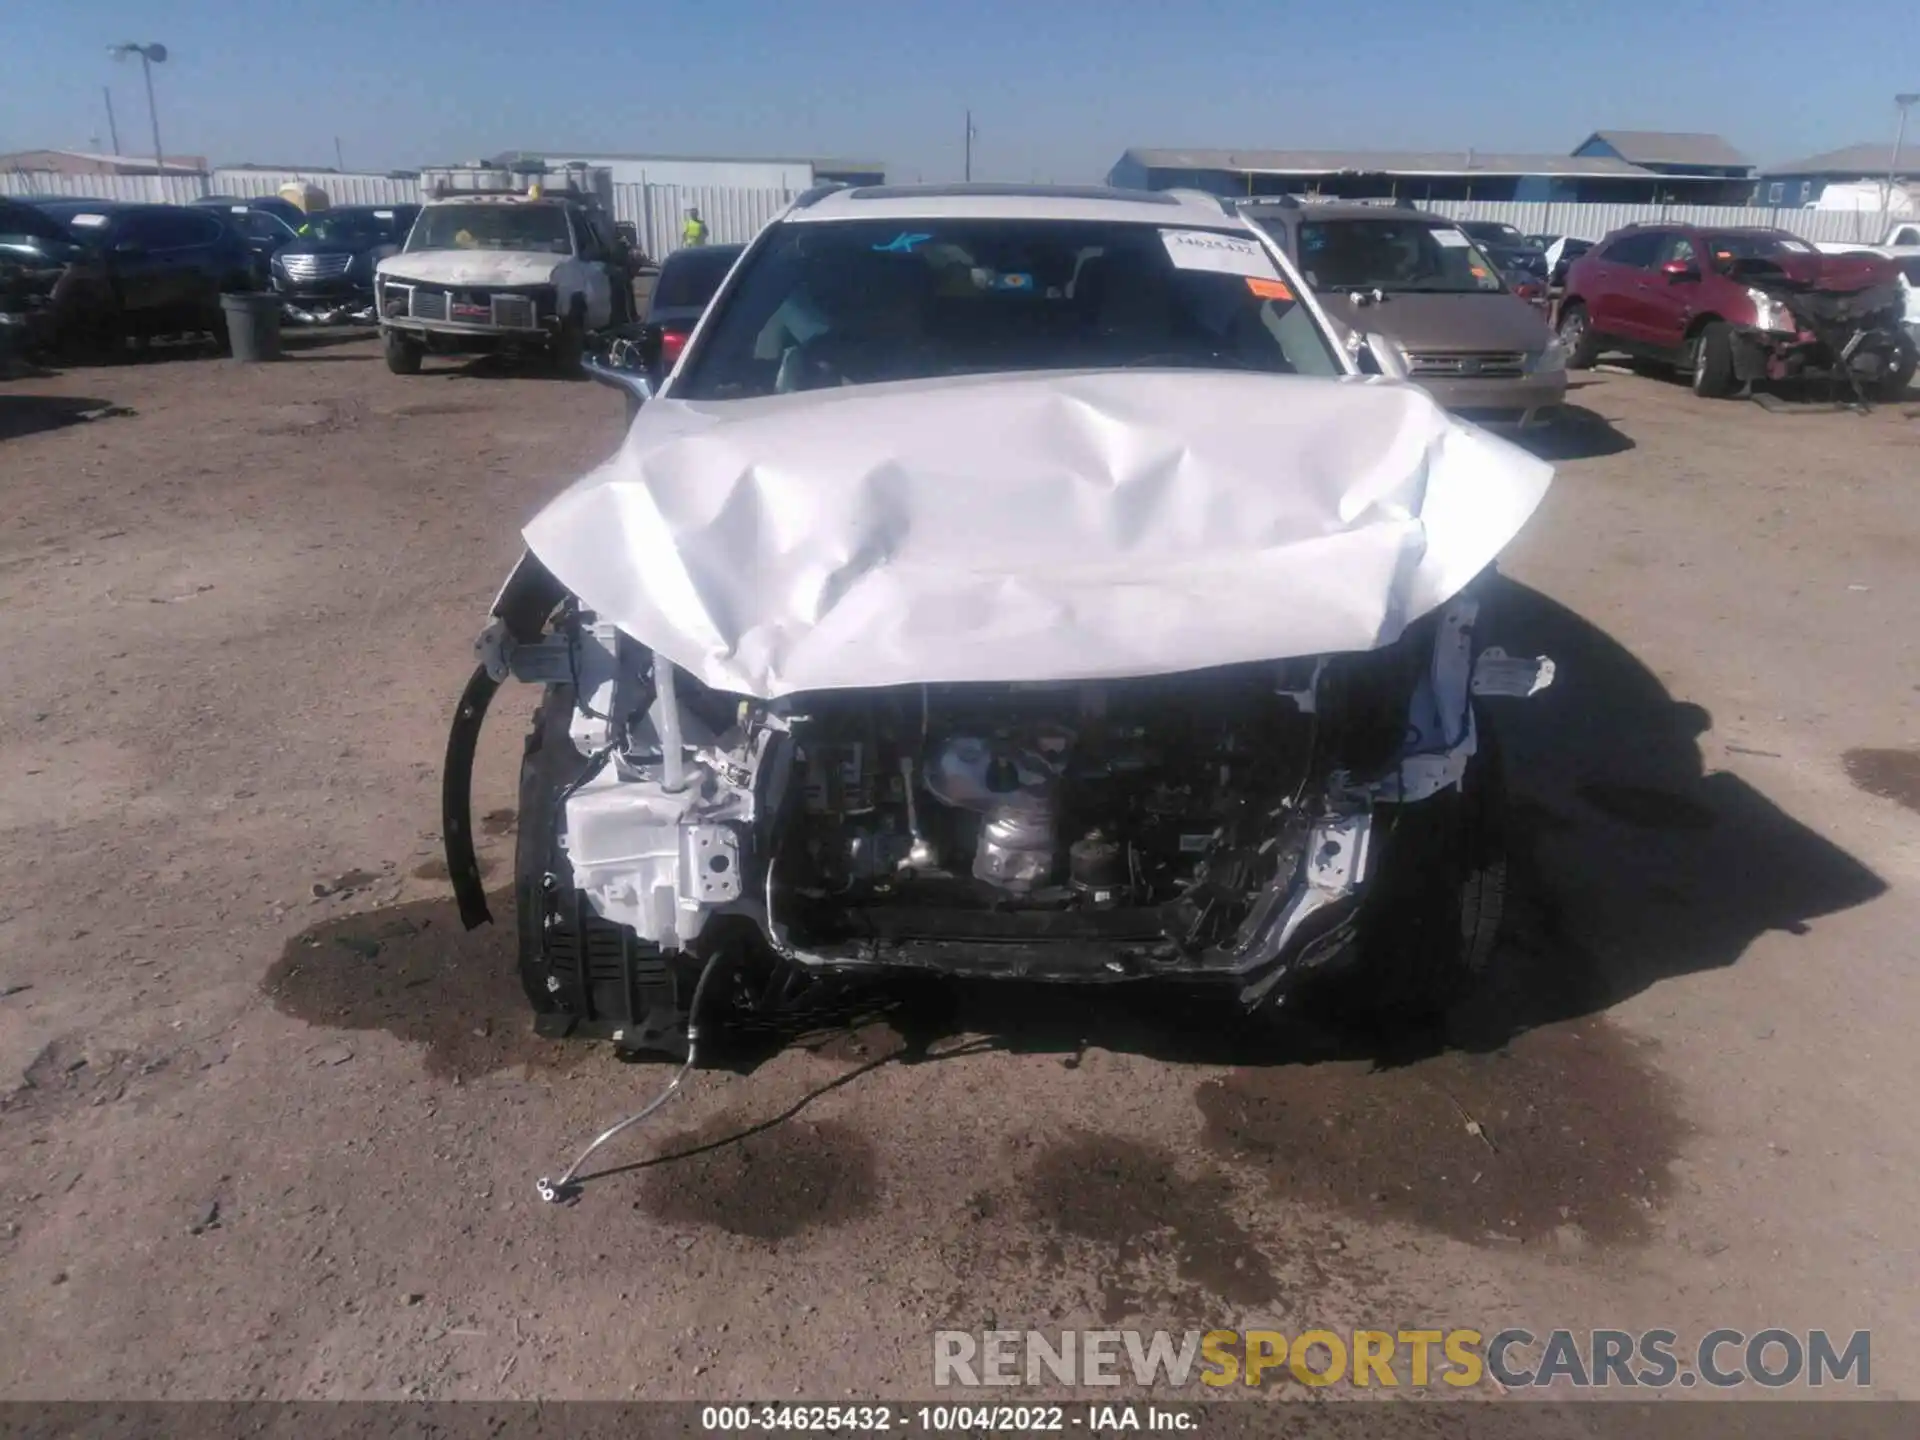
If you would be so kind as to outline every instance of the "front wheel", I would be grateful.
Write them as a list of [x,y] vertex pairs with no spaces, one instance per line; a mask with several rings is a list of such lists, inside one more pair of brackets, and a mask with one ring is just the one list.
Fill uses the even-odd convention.
[[1567,355],[1566,365],[1570,369],[1589,369],[1597,358],[1597,349],[1586,307],[1577,301],[1564,303],[1558,324],[1558,334]]
[[1885,402],[1894,402],[1903,398],[1920,362],[1920,347],[1910,335],[1901,334],[1896,337],[1889,359],[1889,368],[1872,386],[1873,398]]
[[583,318],[576,307],[561,324],[553,346],[552,360],[555,373],[564,379],[576,379],[584,374],[583,363],[585,351],[585,327]]
[[1735,373],[1731,339],[1732,329],[1726,322],[1715,321],[1707,324],[1695,339],[1692,352],[1691,385],[1694,394],[1703,398],[1725,398],[1734,394],[1738,386]]
[[382,338],[387,368],[396,375],[415,375],[421,371],[425,349],[418,343],[396,332],[390,331]]
[[1507,878],[1504,772],[1493,732],[1476,712],[1478,750],[1468,763],[1461,787],[1410,805],[1391,807],[1392,822],[1381,843],[1376,874],[1358,918],[1353,996],[1356,1008],[1374,1016],[1420,1022],[1442,1014],[1471,994],[1488,972],[1503,924]]

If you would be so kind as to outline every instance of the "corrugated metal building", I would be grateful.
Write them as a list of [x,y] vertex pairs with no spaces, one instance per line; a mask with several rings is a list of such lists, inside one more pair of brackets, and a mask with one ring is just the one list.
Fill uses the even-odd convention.
[[1751,200],[1753,172],[1752,164],[1723,137],[1712,133],[1598,130],[1574,149],[1575,156],[1619,159],[1663,179],[1654,198],[1668,203],[1739,205]]
[[1653,132],[1598,131],[1569,154],[1513,153],[1470,149],[1449,151],[1129,149],[1109,173],[1111,184],[1146,189],[1191,188],[1232,196],[1302,193],[1341,198],[1534,202],[1628,203],[1743,203],[1750,197],[1750,167],[1722,138],[1705,135],[1664,135]]
[[206,170],[207,161],[203,156],[174,156],[158,166],[151,157],[111,155],[66,150],[40,149],[0,154],[0,172],[106,176],[127,176],[192,175]]
[[1896,153],[1885,143],[1862,143],[1768,167],[1762,171],[1761,197],[1769,204],[1804,205],[1816,202],[1829,184],[1865,181],[1887,183],[1890,166],[1899,165],[1894,183],[1920,196],[1920,140]]

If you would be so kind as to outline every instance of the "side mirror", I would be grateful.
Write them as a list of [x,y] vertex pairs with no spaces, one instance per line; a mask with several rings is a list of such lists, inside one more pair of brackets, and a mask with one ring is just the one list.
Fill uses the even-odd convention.
[[[1365,335],[1362,352],[1363,369],[1371,368],[1373,372],[1394,380],[1405,380],[1410,377],[1401,349],[1393,340],[1382,334],[1374,332]],[[1371,367],[1364,363],[1371,360]]]
[[1680,260],[1671,260],[1661,264],[1659,268],[1670,284],[1700,279],[1700,272],[1691,262]]
[[[629,423],[636,416],[643,405],[654,397],[654,386],[648,375],[642,371],[622,368],[611,362],[613,358],[590,355],[582,358],[582,366],[586,373],[598,382],[621,391],[626,398]],[[616,341],[616,350],[622,342]]]

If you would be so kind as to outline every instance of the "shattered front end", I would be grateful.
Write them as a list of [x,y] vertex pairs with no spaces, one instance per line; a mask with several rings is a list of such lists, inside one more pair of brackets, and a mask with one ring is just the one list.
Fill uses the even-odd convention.
[[[1122,681],[904,686],[755,699],[714,690],[560,595],[551,628],[537,635],[512,620],[521,595],[558,596],[558,586],[530,556],[507,588],[449,746],[449,777],[471,769],[471,697],[511,677],[547,687],[522,774],[519,883],[522,978],[549,1027],[604,1036],[635,1048],[676,1045],[692,980],[715,947],[751,943],[767,962],[812,971],[908,971],[1073,983],[1168,979],[1223,982],[1248,1006],[1279,998],[1299,979],[1353,958],[1356,927],[1382,845],[1408,811],[1462,797],[1483,748],[1475,696],[1532,694],[1552,681],[1552,662],[1473,649],[1478,600],[1470,588],[1382,649]],[[470,924],[485,917],[464,790],[448,787],[448,865]]]

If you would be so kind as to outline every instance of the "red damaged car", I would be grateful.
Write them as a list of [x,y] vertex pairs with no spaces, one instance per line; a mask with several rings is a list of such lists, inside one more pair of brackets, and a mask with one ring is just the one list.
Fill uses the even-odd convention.
[[1609,351],[1672,364],[1691,376],[1694,393],[1711,398],[1736,394],[1756,381],[1826,375],[1845,381],[1859,394],[1891,399],[1904,391],[1916,368],[1916,343],[1903,327],[1904,299],[1895,262],[1873,254],[1826,255],[1789,233],[1765,229],[1719,229],[1682,225],[1635,225],[1615,232],[1570,267],[1557,326],[1571,366],[1584,368]]

